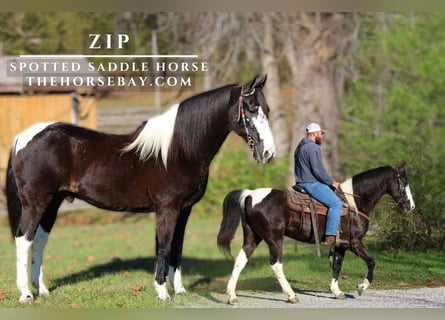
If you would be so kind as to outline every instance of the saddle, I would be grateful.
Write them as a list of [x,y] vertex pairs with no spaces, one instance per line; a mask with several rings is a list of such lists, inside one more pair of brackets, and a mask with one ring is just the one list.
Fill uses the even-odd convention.
[[[287,204],[289,208],[295,211],[306,213],[311,213],[311,207],[315,214],[322,215],[326,215],[328,210],[326,206],[317,200],[313,198],[301,187],[296,184],[287,190]],[[339,196],[341,201],[343,205],[342,207],[341,216],[346,216],[352,208],[351,208],[347,202],[343,197]]]
[[[287,204],[288,208],[297,212],[301,212],[302,225],[304,224],[304,220],[306,220],[308,215],[310,214],[311,223],[314,234],[315,241],[317,249],[317,256],[321,256],[319,247],[320,243],[317,222],[317,215],[327,215],[328,208],[323,204],[311,196],[302,187],[295,185],[286,190]],[[343,194],[337,194],[342,202],[342,206],[341,217],[348,215],[353,208],[351,208]],[[340,239],[341,230],[337,230],[336,245],[338,246],[344,243],[348,243],[348,241]]]

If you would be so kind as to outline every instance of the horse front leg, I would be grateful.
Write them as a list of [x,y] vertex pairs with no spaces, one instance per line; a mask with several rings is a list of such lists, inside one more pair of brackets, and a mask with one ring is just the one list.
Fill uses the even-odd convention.
[[156,261],[154,287],[157,293],[157,297],[158,301],[165,301],[170,299],[166,285],[166,280],[172,241],[173,236],[176,225],[177,215],[177,211],[164,209],[164,210],[156,210],[156,254],[157,256]]
[[333,276],[331,281],[330,290],[334,295],[337,299],[342,299],[340,300],[346,299],[346,295],[340,290],[339,286],[338,281],[342,266],[346,250],[344,247],[336,247],[334,248],[333,259],[333,263],[332,268],[333,272]]
[[191,207],[186,207],[188,208],[182,209],[177,221],[172,243],[169,269],[168,273],[170,282],[173,286],[175,294],[184,294],[186,290],[182,283],[181,264],[184,238],[186,225],[191,211]]
[[374,269],[375,267],[375,262],[374,258],[370,255],[367,249],[366,249],[361,241],[356,241],[352,243],[352,248],[351,250],[367,264],[367,273],[362,283],[357,285],[357,290],[359,295],[361,296],[370,286],[373,280]]

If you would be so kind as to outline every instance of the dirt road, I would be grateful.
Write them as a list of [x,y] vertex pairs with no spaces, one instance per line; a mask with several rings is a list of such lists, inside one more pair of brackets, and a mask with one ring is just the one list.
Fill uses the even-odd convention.
[[236,306],[227,305],[227,295],[220,293],[210,293],[205,297],[199,296],[192,299],[184,297],[182,303],[184,308],[293,308],[445,308],[445,287],[439,287],[437,288],[426,288],[403,290],[379,290],[369,289],[362,297],[355,292],[346,293],[348,299],[344,300],[334,299],[332,294],[328,292],[318,291],[298,291],[297,295],[299,302],[295,304],[287,303],[286,295],[281,293],[255,292],[241,291],[237,293],[239,302]]

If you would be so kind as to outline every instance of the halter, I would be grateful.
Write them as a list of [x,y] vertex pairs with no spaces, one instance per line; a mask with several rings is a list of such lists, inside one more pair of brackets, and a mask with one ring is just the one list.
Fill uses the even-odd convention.
[[244,109],[243,102],[243,97],[247,97],[252,96],[255,92],[255,88],[251,89],[248,93],[243,93],[244,89],[244,87],[242,87],[239,99],[238,108],[239,109],[238,116],[238,122],[241,118],[246,133],[247,139],[247,143],[252,152],[255,152],[256,148],[256,141],[249,132],[248,128],[247,127],[247,122]]

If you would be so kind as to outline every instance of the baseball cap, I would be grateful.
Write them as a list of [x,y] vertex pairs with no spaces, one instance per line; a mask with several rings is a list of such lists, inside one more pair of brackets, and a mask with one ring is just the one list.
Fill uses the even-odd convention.
[[323,134],[327,132],[326,130],[321,129],[320,125],[316,123],[309,123],[306,128],[306,132],[309,133],[321,131]]

